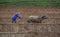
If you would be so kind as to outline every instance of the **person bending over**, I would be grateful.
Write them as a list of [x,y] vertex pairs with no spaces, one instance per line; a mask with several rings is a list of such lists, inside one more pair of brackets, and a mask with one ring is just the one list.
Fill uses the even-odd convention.
[[15,22],[16,24],[16,19],[19,18],[20,20],[21,17],[17,12],[13,14],[12,17],[12,23]]

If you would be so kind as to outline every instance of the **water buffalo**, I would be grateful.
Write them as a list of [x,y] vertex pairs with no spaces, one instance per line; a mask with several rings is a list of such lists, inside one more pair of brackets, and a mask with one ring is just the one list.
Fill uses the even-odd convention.
[[42,21],[43,20],[48,18],[45,16],[29,16],[27,22],[30,23],[30,22],[37,23],[41,23]]

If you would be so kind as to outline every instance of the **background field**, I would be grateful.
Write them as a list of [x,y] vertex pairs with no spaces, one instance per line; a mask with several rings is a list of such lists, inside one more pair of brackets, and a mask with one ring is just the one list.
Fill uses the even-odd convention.
[[[11,8],[8,7],[6,8],[0,8],[0,37],[60,37],[60,8],[56,8],[56,7],[53,8],[49,7],[51,8],[47,7],[9,7]],[[26,24],[22,24],[27,21],[27,18],[31,15],[36,15],[40,16],[44,15],[48,17],[49,18],[45,20],[44,19],[42,23],[38,24],[39,23],[35,24],[37,23],[31,23],[33,24],[27,23],[28,24],[24,23]],[[17,23],[11,23],[11,17],[15,12],[19,12],[21,15],[22,17],[23,15],[23,19],[17,19]]]
[[[0,37],[60,37],[60,6],[59,8],[60,4],[60,0],[0,0]],[[25,23],[30,15],[34,15],[43,16],[44,15],[48,17],[48,19],[42,21],[42,23]],[[19,12],[20,15],[24,17],[21,19],[17,19],[17,23],[12,23],[11,20],[12,22],[11,17],[15,12]]]

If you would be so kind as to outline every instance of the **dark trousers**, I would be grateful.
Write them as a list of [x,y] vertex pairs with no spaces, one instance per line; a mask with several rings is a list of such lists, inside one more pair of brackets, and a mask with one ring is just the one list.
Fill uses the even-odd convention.
[[16,24],[16,19],[12,19],[12,23],[15,22]]

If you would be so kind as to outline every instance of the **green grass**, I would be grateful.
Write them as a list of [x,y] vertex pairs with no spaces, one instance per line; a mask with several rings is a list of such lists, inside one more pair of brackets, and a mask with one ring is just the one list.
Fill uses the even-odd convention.
[[60,6],[60,0],[1,0],[0,2],[0,6],[5,6],[3,7],[8,6],[6,7],[10,6],[14,6],[12,7],[17,6],[21,7],[26,6]]

